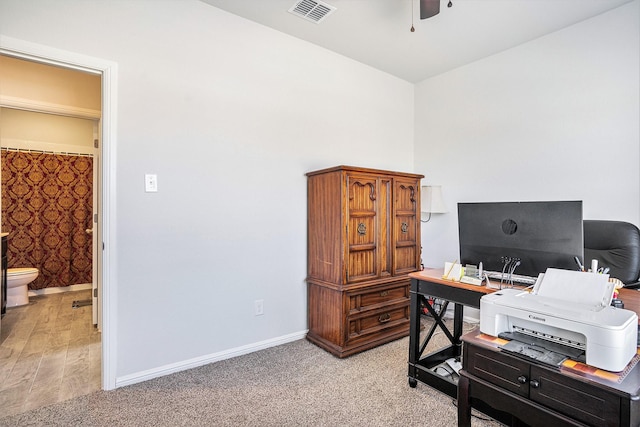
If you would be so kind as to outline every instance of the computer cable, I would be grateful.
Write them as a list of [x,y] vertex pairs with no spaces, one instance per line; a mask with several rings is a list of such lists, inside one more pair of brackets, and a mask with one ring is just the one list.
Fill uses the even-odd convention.
[[511,261],[512,260],[508,257],[501,257],[501,261],[503,264],[502,272],[501,277],[501,282],[500,289],[502,289],[502,285],[504,281],[505,277],[505,272],[507,268],[507,267]]
[[[500,426],[504,425],[500,423],[494,419],[489,417],[484,417],[477,414],[475,409],[472,409],[472,411],[471,416],[479,420],[485,421],[487,422],[494,423],[499,426]],[[453,406],[457,408],[458,403],[456,399],[452,399],[452,402]]]
[[514,262],[510,269],[509,274],[509,283],[512,288],[514,284],[513,279],[513,275],[516,269],[521,263],[520,259],[514,258],[516,259],[513,259]]

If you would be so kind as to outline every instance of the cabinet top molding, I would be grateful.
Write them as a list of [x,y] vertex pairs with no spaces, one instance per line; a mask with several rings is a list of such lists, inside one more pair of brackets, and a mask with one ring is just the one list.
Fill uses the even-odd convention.
[[376,174],[389,175],[410,177],[415,179],[419,179],[424,178],[424,175],[411,173],[382,170],[369,168],[341,165],[333,167],[314,171],[306,173],[306,176],[316,175],[325,173],[338,171],[353,172],[373,173]]

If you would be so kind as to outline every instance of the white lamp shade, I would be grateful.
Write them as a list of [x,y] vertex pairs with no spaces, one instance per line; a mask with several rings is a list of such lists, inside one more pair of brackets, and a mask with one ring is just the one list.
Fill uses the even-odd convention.
[[432,185],[430,186],[422,186],[421,203],[421,212],[428,213],[447,213],[448,211],[447,207],[443,199],[441,186],[437,185]]

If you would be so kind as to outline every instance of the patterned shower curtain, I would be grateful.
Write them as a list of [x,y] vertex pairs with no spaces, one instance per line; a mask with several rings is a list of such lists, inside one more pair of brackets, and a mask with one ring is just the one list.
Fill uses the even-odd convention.
[[28,286],[33,290],[51,287],[59,287],[92,282],[92,239],[85,229],[92,229],[93,158],[88,156],[6,150],[1,151],[2,205],[2,232],[8,232],[8,267],[37,267],[40,272],[38,278]]

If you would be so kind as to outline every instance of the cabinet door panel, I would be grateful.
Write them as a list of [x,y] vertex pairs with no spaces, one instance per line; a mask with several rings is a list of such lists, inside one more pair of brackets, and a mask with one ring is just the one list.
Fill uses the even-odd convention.
[[416,214],[411,214],[401,213],[395,215],[395,229],[394,229],[396,238],[395,240],[397,246],[402,246],[415,245],[417,229],[416,224]]
[[375,249],[373,248],[366,250],[366,249],[351,247],[348,260],[348,274],[347,281],[351,283],[364,280],[373,279],[377,277],[374,267],[375,267]]
[[347,282],[372,279],[377,276],[377,264],[376,260],[378,247],[377,230],[377,214],[376,210],[379,194],[375,177],[348,175],[348,220],[347,224],[348,236],[347,259]]
[[620,399],[612,393],[608,393],[601,388],[591,386],[583,382],[573,380],[563,375],[531,365],[531,378],[540,384],[536,387],[530,386],[530,399],[588,424],[601,426],[610,425],[618,425],[620,413]]
[[408,246],[396,246],[396,275],[416,271],[415,258],[416,260],[417,252],[416,247],[412,245]]
[[419,186],[417,181],[412,181],[397,179],[394,186],[394,221],[393,238],[394,260],[394,275],[405,274],[417,270],[419,266],[418,240],[419,232],[419,224],[417,219],[419,202]]

